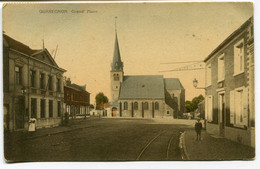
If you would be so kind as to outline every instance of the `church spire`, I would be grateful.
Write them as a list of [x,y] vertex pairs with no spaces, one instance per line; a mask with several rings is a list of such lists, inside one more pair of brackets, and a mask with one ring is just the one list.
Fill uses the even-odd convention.
[[123,71],[123,61],[122,63],[120,53],[118,39],[117,34],[116,21],[117,17],[115,17],[115,41],[114,52],[113,61],[111,67],[113,68],[110,70],[115,71]]

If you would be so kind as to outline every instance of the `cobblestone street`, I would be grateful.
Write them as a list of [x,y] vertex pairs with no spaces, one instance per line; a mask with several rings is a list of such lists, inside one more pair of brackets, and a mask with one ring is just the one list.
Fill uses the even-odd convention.
[[160,121],[155,121],[147,119],[126,119],[93,118],[85,120],[77,120],[77,123],[72,124],[70,127],[59,127],[51,129],[41,129],[30,135],[26,132],[13,133],[13,136],[9,136],[9,141],[6,135],[6,149],[5,153],[7,160],[16,161],[118,161],[155,160],[181,160],[181,156],[178,147],[180,130],[181,131],[190,126],[182,124],[170,124],[164,121],[164,124],[160,124]]

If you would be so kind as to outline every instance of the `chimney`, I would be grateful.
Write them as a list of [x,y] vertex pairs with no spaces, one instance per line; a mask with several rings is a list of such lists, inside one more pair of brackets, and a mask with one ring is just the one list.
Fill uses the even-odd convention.
[[71,85],[71,81],[69,77],[67,80],[66,78],[66,84],[67,86]]

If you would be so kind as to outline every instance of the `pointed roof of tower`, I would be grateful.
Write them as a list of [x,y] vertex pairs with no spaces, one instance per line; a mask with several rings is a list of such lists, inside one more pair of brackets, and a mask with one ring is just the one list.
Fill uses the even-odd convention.
[[116,31],[115,37],[115,41],[114,54],[113,61],[111,67],[112,68],[111,71],[123,71],[123,61],[122,63],[120,53],[118,40],[117,36],[117,32]]

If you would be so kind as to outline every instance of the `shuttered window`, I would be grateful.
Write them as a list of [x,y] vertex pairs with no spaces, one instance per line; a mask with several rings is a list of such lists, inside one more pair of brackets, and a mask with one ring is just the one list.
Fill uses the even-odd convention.
[[212,122],[213,120],[213,105],[212,107],[213,103],[213,96],[209,95],[210,96],[207,96],[205,101],[206,103],[205,104],[205,108],[206,118],[208,122]]
[[239,41],[234,47],[234,75],[240,74],[240,73],[244,72],[244,41],[243,39]]
[[221,81],[225,79],[225,71],[224,58],[224,54],[222,54],[222,55],[218,57],[218,81]]
[[248,126],[248,88],[240,88],[230,92],[230,124],[232,124],[235,126],[241,127]]

